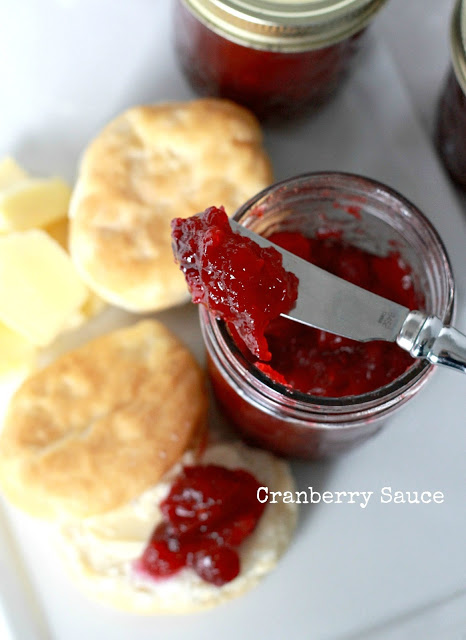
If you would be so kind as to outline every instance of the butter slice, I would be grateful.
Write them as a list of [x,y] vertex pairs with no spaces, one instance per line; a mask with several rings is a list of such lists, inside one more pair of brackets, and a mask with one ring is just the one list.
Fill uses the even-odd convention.
[[17,164],[13,158],[9,157],[5,157],[0,163],[0,191],[10,187],[28,177],[26,172]]
[[44,346],[50,343],[67,324],[68,320],[87,299],[88,291],[77,274],[69,256],[58,244],[42,230],[30,230],[19,233],[13,233],[0,237],[0,320],[8,327],[36,345]]
[[60,178],[41,179],[37,178],[24,178],[0,190],[0,231],[4,232],[25,230],[37,227],[41,227],[61,218],[66,217],[71,193],[70,187]]
[[36,354],[36,348],[27,340],[1,323],[0,324],[0,377],[16,372],[22,371],[27,372],[34,366]]
[[[66,327],[72,328],[76,327],[102,312],[108,306],[107,303],[94,292],[88,289],[88,297],[77,314],[72,317]],[[43,227],[45,231],[68,252],[68,218],[63,218]]]

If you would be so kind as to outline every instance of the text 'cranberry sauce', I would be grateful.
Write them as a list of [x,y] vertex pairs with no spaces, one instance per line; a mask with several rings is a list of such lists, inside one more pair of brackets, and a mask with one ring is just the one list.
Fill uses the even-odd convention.
[[282,268],[282,255],[274,248],[262,248],[251,240],[233,232],[223,208],[211,207],[202,214],[186,219],[179,218],[172,221],[172,234],[175,255],[185,276],[192,295],[193,302],[203,304],[218,317],[223,318],[234,336],[239,336],[252,354],[261,360],[269,360],[271,356],[263,334],[270,321],[291,309],[297,299],[298,277]]
[[190,567],[206,582],[220,586],[234,579],[240,571],[240,563],[237,548],[255,529],[266,505],[256,500],[259,484],[252,474],[242,469],[231,470],[217,465],[186,466],[174,483],[168,495],[160,505],[163,519],[154,532],[141,558],[137,564],[137,569],[155,578],[166,578],[175,574],[184,567]]

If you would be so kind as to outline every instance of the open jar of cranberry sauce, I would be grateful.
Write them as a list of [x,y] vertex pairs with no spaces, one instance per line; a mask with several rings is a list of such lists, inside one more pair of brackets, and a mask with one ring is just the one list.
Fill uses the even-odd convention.
[[462,0],[457,0],[452,16],[450,34],[451,56],[451,63],[444,86],[442,90],[438,107],[435,136],[436,146],[445,165],[451,176],[460,185],[466,188],[466,3]]
[[193,88],[202,95],[228,98],[248,107],[262,120],[280,120],[301,115],[319,106],[333,94],[344,78],[361,44],[363,32],[385,0],[175,0],[175,44],[181,68]]
[[[398,360],[392,378],[380,378],[382,386],[374,388],[355,387],[351,379],[360,375],[360,356],[348,345],[329,344],[330,356],[339,368],[336,375],[344,378],[351,395],[327,395],[325,386],[337,370],[333,366],[325,371],[324,349],[318,348],[316,353],[322,370],[322,390],[309,393],[299,390],[300,384],[290,385],[274,374],[273,348],[270,370],[252,361],[227,330],[226,325],[200,306],[200,321],[207,352],[208,368],[215,394],[225,414],[247,441],[284,455],[312,459],[341,453],[377,432],[389,416],[417,393],[433,372],[433,366],[424,360],[408,359],[400,369]],[[299,176],[271,186],[247,202],[234,216],[237,221],[259,234],[272,238],[321,238],[330,243],[338,242],[353,249],[359,263],[370,258],[372,267],[380,271],[387,292],[396,279],[395,288],[405,289],[418,306],[442,319],[447,325],[452,318],[454,294],[453,276],[447,255],[438,234],[420,211],[402,196],[384,185],[356,175],[337,173],[317,173]],[[392,367],[394,355],[383,356],[385,345],[398,349],[396,345],[384,342],[381,347],[371,348],[363,358],[373,357],[369,370],[387,366],[387,356]],[[295,359],[296,349],[292,346],[293,335],[285,330],[279,349]],[[336,274],[351,280],[352,260],[347,273]],[[342,369],[339,354],[346,359]],[[313,355],[308,366],[314,366]],[[378,343],[353,343],[371,345]]]

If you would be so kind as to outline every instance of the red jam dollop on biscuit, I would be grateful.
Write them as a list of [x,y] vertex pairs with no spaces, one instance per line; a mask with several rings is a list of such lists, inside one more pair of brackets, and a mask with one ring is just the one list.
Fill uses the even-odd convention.
[[175,481],[168,495],[159,505],[164,519],[156,528],[142,556],[137,564],[137,569],[154,578],[166,578],[175,574],[184,567],[190,567],[206,582],[220,586],[234,579],[240,571],[240,563],[237,548],[255,529],[265,507],[256,497],[260,485],[253,475],[242,469],[231,470],[217,465],[186,466]]
[[172,234],[175,256],[186,278],[194,302],[203,304],[218,317],[224,319],[234,336],[239,335],[252,354],[260,360],[267,361],[271,356],[264,333],[271,320],[288,311],[294,306],[298,292],[298,278],[283,268],[281,254],[273,248],[262,248],[251,240],[233,232],[223,208],[211,207],[203,213],[187,219],[178,218],[172,221]]

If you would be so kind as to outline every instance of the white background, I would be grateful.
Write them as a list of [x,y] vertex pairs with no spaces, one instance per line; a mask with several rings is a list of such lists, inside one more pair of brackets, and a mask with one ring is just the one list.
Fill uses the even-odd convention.
[[[447,497],[443,505],[382,505],[374,499],[365,511],[354,505],[303,506],[296,538],[280,565],[257,589],[236,601],[208,613],[184,618],[139,618],[111,611],[87,600],[70,584],[39,525],[5,506],[0,547],[0,583],[6,617],[15,640],[146,639],[157,637],[174,639],[243,638],[334,640],[384,639],[463,640],[466,636],[465,396],[466,378],[444,370],[374,439],[338,461],[293,464],[299,489],[379,491],[386,484],[401,490],[440,490]],[[169,0],[61,0],[1,0],[0,5],[0,157],[8,153],[18,158],[31,172],[46,175],[55,173],[74,180],[78,158],[87,141],[108,119],[133,103],[193,97],[177,70],[171,46],[170,6]],[[448,64],[448,24],[452,0],[390,0],[374,24],[369,50],[337,99],[315,117],[299,126],[266,132],[266,142],[278,179],[308,170],[339,169],[362,173],[390,184],[415,202],[437,226],[451,257],[458,284],[457,326],[466,332],[466,206],[447,179],[430,143],[437,99]],[[188,307],[163,315],[201,358],[202,350],[194,311]]]

